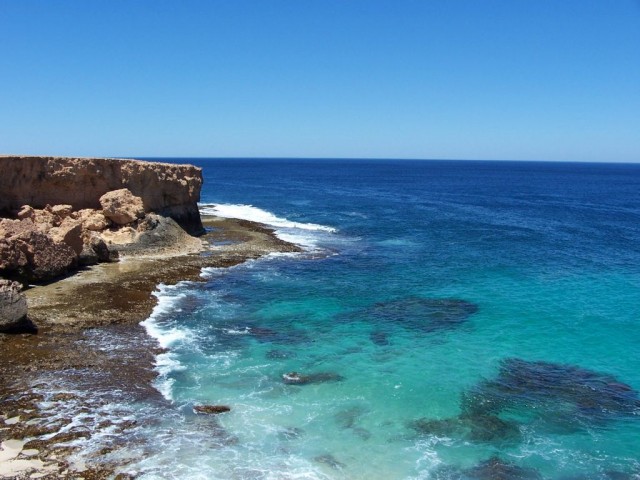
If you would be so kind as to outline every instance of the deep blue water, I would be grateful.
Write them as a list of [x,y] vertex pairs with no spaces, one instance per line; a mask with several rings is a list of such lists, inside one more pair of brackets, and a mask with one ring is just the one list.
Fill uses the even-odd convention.
[[[160,304],[147,326],[171,352],[159,357],[159,388],[175,405],[175,414],[156,427],[157,450],[135,468],[149,478],[351,478],[358,479],[433,478],[640,478],[640,180],[640,165],[510,162],[231,159],[171,159],[203,167],[202,211],[266,221],[284,238],[305,245],[305,254],[270,257],[229,269],[205,271],[207,282],[159,288]],[[197,403],[229,404],[233,412],[219,417],[214,436],[190,410]],[[287,384],[282,375],[293,372],[311,376],[309,385]]]

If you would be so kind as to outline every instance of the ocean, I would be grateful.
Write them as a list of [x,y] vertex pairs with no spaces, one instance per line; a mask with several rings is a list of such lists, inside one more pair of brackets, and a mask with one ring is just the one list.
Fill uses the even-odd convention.
[[[304,246],[304,253],[271,255],[227,269],[205,269],[204,282],[157,286],[158,305],[144,327],[168,350],[157,357],[157,387],[172,406],[138,433],[145,439],[144,454],[127,469],[145,479],[431,479],[494,478],[597,479],[640,478],[640,165],[531,162],[179,158],[156,160],[196,164],[204,169],[201,212],[259,221],[271,226],[281,238]],[[232,411],[218,416],[195,415],[192,407],[202,404],[229,405]],[[154,406],[140,404],[139,414],[154,415]]]

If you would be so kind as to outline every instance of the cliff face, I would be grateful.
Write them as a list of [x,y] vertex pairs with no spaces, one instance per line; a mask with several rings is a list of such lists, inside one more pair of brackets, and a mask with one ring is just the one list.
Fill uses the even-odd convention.
[[202,170],[194,166],[131,160],[96,158],[35,157],[19,156],[1,156],[0,161],[0,213],[11,214],[19,210],[22,205],[29,205],[35,208],[43,208],[47,205],[69,204],[76,210],[89,208],[101,209],[99,198],[110,191],[126,188],[143,201],[145,211],[171,217],[191,233],[200,233],[203,229],[197,205],[202,184]]

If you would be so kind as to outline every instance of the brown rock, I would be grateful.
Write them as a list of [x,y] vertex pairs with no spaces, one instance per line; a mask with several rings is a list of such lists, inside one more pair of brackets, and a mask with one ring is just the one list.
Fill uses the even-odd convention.
[[104,216],[117,225],[125,225],[133,222],[138,219],[143,217],[145,212],[142,199],[133,195],[130,190],[125,188],[109,192],[101,196],[99,200],[102,207]]
[[26,254],[29,261],[28,269],[24,271],[23,275],[30,279],[39,280],[51,279],[67,273],[76,265],[77,260],[77,256],[72,247],[63,243],[54,242],[49,236],[38,232],[33,232],[29,235],[23,236],[18,240],[28,247]]
[[231,411],[230,407],[223,405],[198,405],[193,408],[194,412],[204,414],[216,414],[225,413]]
[[0,279],[0,332],[9,331],[20,325],[26,319],[27,311],[27,304],[26,299],[21,292],[23,286],[17,282]]
[[79,256],[79,263],[82,265],[93,265],[102,262],[108,262],[116,260],[118,257],[118,253],[109,249],[105,241],[99,236],[94,234],[84,243],[82,251]]
[[0,236],[4,237],[0,242],[0,272],[12,273],[32,281],[45,280],[57,277],[68,272],[76,263],[77,256],[73,248],[64,243],[57,243],[49,236],[41,232],[31,219],[15,220],[1,219],[0,224]]
[[30,218],[32,219],[34,215],[34,210],[31,206],[27,205],[23,205],[17,215],[18,219]]
[[109,222],[102,212],[92,209],[83,209],[75,213],[77,219],[81,221],[83,225],[84,229],[91,231],[101,231],[109,226]]
[[99,209],[101,196],[110,191],[125,188],[142,199],[146,210],[169,216],[191,232],[203,232],[197,205],[199,200],[202,181],[202,170],[194,166],[118,159],[5,156],[0,158],[0,211],[14,212],[24,205],[30,205],[35,208],[43,208],[48,204],[68,204],[77,210],[90,208]]
[[55,242],[64,243],[72,248],[77,255],[80,255],[84,247],[82,223],[80,221],[69,218],[65,218],[59,227],[54,227],[49,231],[49,235]]
[[73,209],[74,208],[70,205],[64,204],[60,204],[62,205],[56,205],[49,208],[47,210],[53,214],[61,219],[68,217],[71,213]]

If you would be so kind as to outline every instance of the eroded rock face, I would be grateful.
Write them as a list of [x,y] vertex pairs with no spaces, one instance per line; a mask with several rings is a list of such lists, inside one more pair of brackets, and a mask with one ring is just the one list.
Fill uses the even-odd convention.
[[171,217],[191,233],[203,231],[197,205],[202,184],[202,170],[193,166],[140,161],[97,158],[27,157],[13,156],[2,156],[0,162],[0,211],[8,215],[15,215],[24,204],[41,210],[48,205],[69,205],[73,210],[92,209],[101,209],[99,198],[110,191],[126,188],[142,200],[146,210]]
[[0,224],[0,272],[12,272],[29,280],[38,281],[56,277],[65,274],[76,265],[77,259],[76,253],[70,245],[54,241],[52,237],[42,232],[34,222],[29,219],[17,220],[1,219]]
[[113,256],[105,242],[96,231],[90,229],[99,226],[107,227],[110,223],[102,213],[92,210],[72,211],[64,205],[37,209],[27,206],[21,207],[19,219],[0,219],[0,274],[15,278],[20,278],[30,282],[46,281],[70,272],[79,264],[86,265],[113,260]]
[[0,332],[10,331],[20,325],[25,320],[27,313],[27,304],[26,299],[21,292],[23,286],[17,282],[0,279]]
[[124,188],[108,192],[101,196],[99,200],[102,210],[103,215],[117,225],[127,225],[143,217],[145,212],[145,209],[141,198],[133,195],[130,190]]

